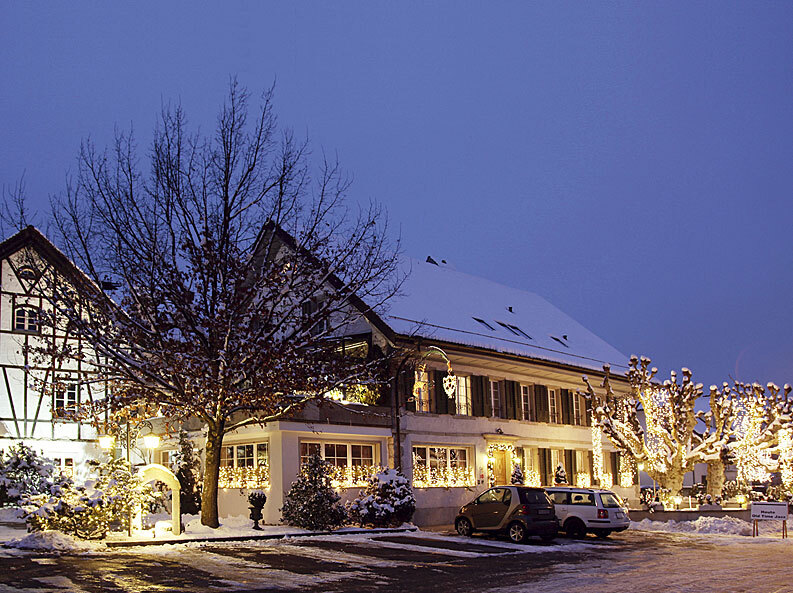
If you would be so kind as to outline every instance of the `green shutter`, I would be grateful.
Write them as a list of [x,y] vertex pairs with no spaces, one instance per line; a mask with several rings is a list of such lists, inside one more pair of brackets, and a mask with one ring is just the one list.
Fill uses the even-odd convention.
[[510,419],[515,419],[514,392],[514,382],[506,380],[502,383],[503,387],[505,408],[505,418]]
[[569,484],[574,484],[575,468],[575,455],[573,450],[564,450],[564,459],[565,471],[567,476],[567,480]]
[[538,448],[538,459],[539,465],[538,470],[540,475],[541,483],[544,484],[549,484],[548,479],[548,469],[550,454],[550,450],[543,448]]
[[489,377],[481,377],[483,388],[483,415],[486,417],[491,417],[493,412],[492,407],[492,391],[490,383]]
[[592,420],[592,412],[591,399],[586,397],[584,399],[584,422],[585,426],[591,426]]
[[484,397],[482,385],[482,381],[483,377],[477,376],[470,376],[471,399],[472,415],[475,416],[484,416]]
[[412,370],[403,370],[399,376],[399,387],[398,391],[400,395],[400,399],[408,411],[416,412],[416,404],[413,393],[413,389],[415,378],[415,372]]
[[548,396],[548,390],[546,386],[542,385],[535,385],[535,407],[537,414],[537,422],[544,422],[548,423],[550,420]]
[[565,389],[561,389],[561,395],[562,419],[562,424],[573,424],[572,417],[573,419],[572,408],[572,398],[569,390]]
[[435,413],[440,414],[448,414],[449,400],[443,387],[443,378],[447,373],[443,371],[435,370],[433,373],[433,383],[435,399]]

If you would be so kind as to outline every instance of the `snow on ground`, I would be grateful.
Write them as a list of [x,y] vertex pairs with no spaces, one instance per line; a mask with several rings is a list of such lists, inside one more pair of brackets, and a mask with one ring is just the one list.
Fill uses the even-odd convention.
[[[733,517],[709,517],[703,516],[691,521],[653,521],[649,519],[645,519],[639,522],[631,522],[630,529],[644,531],[655,531],[671,533],[708,534],[739,536],[752,536],[752,523]],[[776,534],[781,534],[782,521],[759,521],[759,534],[766,536],[772,536]]]
[[67,553],[77,553],[81,554],[98,552],[106,549],[104,544],[82,540],[62,533],[58,531],[43,531],[32,533],[20,538],[10,540],[5,543],[6,547],[19,549]]
[[15,507],[7,507],[5,508],[0,508],[0,522],[7,523],[24,523],[24,516],[25,512],[21,508]]

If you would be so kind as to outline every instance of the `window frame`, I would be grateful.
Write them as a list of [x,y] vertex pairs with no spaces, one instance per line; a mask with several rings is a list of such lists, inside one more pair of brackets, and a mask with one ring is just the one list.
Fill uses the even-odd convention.
[[59,409],[63,414],[63,412],[70,409],[76,409],[79,405],[81,401],[81,383],[77,380],[67,380],[62,383],[63,387],[61,390],[55,385],[52,396],[52,414],[54,418],[57,414]]
[[[326,446],[332,446],[336,448],[341,446],[346,447],[345,455],[346,465],[341,465],[331,464],[335,467],[368,467],[364,464],[360,463],[353,463],[353,459],[366,459],[361,456],[357,457],[353,456],[353,446],[367,447],[371,447],[372,451],[371,464],[369,467],[377,467],[379,458],[379,443],[370,441],[342,440],[327,440],[305,439],[299,441],[298,452],[300,457],[299,461],[301,468],[311,454],[312,444],[319,447],[318,451],[322,459],[326,461]],[[303,455],[303,446],[306,445],[307,455]],[[333,459],[342,459],[334,454]]]
[[[41,333],[41,311],[40,307],[26,303],[14,305],[13,326],[13,331],[18,333],[37,334]],[[20,318],[20,313],[23,316]],[[20,319],[22,322],[20,325]]]
[[503,407],[501,403],[503,392],[501,380],[496,380],[490,379],[491,412],[491,418],[502,418],[503,411]]
[[535,421],[534,415],[533,396],[532,386],[528,384],[521,384],[521,401],[522,419],[525,421]]
[[[470,376],[465,375],[460,377],[459,374],[456,378],[455,407],[456,415],[462,415],[471,416],[472,412],[471,391]],[[466,386],[461,389],[461,385]]]
[[[452,471],[462,469],[469,474],[469,481],[473,482],[475,478],[474,472],[475,450],[474,445],[456,444],[426,443],[412,444],[411,451],[414,460],[413,467],[413,482],[417,481],[417,471],[415,459],[423,459],[427,471],[431,470],[433,457],[430,450],[436,450],[435,458],[437,462],[437,450],[445,450],[445,461],[444,465],[446,474],[450,475]],[[469,487],[474,484],[467,485],[463,484],[452,486],[440,483],[434,483],[428,473],[425,479],[418,477],[418,481],[424,484],[416,487],[445,487]],[[464,464],[460,464],[459,451],[463,451],[465,455]],[[453,451],[457,457],[453,460]],[[416,450],[424,454],[419,455]]]
[[548,387],[549,415],[549,423],[557,424],[561,424],[561,417],[558,403],[557,398],[557,389]]
[[[253,441],[244,441],[224,444],[221,450],[220,461],[220,467],[242,468],[251,467],[255,468],[264,467],[269,467],[269,440],[257,440]],[[252,465],[239,465],[238,451],[237,447],[245,447],[252,446],[253,448]],[[263,457],[267,463],[260,464],[259,447],[264,446],[265,455]],[[232,453],[231,458],[228,455],[230,449]],[[246,455],[243,459],[249,459]],[[230,459],[231,463],[227,463]]]
[[[431,399],[432,386],[430,370],[426,368],[423,370],[416,369],[414,372],[414,387],[413,396],[415,400],[415,411],[418,413],[431,413]],[[426,390],[416,386],[424,384],[426,386]]]

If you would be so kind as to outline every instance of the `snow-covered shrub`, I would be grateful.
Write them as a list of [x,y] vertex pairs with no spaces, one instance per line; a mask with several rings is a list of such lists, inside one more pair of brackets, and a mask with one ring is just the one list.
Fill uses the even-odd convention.
[[525,478],[522,470],[519,464],[515,464],[511,477],[511,484],[519,485],[523,485],[525,481]]
[[40,456],[30,447],[20,442],[10,447],[8,451],[0,451],[0,506],[18,505],[23,498],[41,494],[57,495],[63,487],[67,486],[72,482],[69,478],[56,471],[51,461]]
[[284,506],[281,510],[283,523],[310,530],[328,530],[339,526],[346,521],[346,511],[339,503],[340,497],[331,486],[331,478],[330,465],[315,453],[308,460],[301,469],[301,473],[293,483],[285,498]]
[[416,502],[408,480],[395,469],[385,469],[375,474],[369,478],[366,489],[361,491],[356,499],[347,504],[347,508],[350,520],[362,526],[385,527],[394,527],[410,521],[415,511]]
[[71,484],[62,488],[57,496],[45,494],[29,497],[25,502],[24,507],[27,513],[25,518],[30,531],[56,530],[85,539],[102,539],[113,526],[127,530],[130,515],[142,507],[155,501],[159,495],[150,485],[142,482],[138,476],[130,471],[130,465],[124,460],[118,459],[105,463],[93,462],[98,477],[79,486]]
[[179,444],[180,448],[177,452],[172,466],[175,474],[180,484],[180,511],[184,514],[199,514],[201,509],[200,459],[195,455],[192,442],[184,430],[179,432]]

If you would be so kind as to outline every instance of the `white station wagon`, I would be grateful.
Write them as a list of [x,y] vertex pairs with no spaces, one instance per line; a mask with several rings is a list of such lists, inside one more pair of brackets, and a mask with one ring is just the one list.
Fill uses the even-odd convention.
[[630,521],[627,506],[615,493],[607,490],[559,486],[546,488],[546,492],[553,501],[556,515],[562,530],[574,537],[583,537],[587,532],[592,533],[601,538],[607,537],[613,532],[620,532],[625,530],[629,527]]

